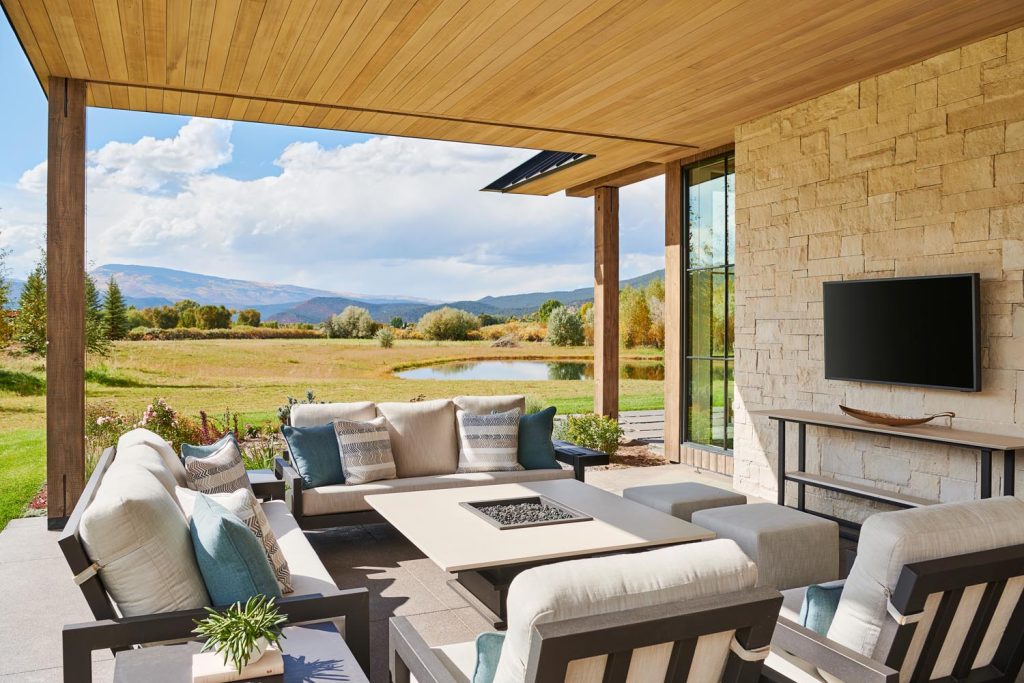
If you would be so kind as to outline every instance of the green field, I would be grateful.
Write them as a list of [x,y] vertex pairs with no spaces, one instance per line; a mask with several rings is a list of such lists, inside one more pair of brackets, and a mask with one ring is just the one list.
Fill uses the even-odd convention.
[[[307,340],[225,340],[126,342],[116,343],[109,357],[89,359],[86,390],[88,403],[105,402],[122,412],[141,413],[154,398],[163,398],[176,409],[195,418],[200,408],[217,417],[227,410],[239,413],[241,421],[256,424],[275,421],[277,408],[290,396],[301,397],[311,388],[319,399],[331,401],[407,401],[418,397],[435,398],[466,394],[524,393],[536,401],[557,406],[560,413],[591,411],[593,404],[593,383],[584,381],[536,381],[412,380],[394,377],[393,370],[452,360],[489,359],[590,359],[591,348],[558,348],[539,343],[523,343],[520,348],[492,348],[488,342],[432,342],[404,340],[385,350],[372,340],[311,339]],[[43,482],[45,474],[45,367],[38,358],[0,357],[0,513],[0,530],[13,516],[18,516]],[[621,410],[655,409],[663,406],[662,381],[621,380]],[[623,350],[623,358],[658,360],[662,352],[651,349]]]

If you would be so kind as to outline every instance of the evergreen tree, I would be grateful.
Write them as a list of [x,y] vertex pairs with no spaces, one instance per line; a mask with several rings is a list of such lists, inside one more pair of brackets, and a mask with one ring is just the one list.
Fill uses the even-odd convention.
[[107,289],[103,304],[103,314],[105,322],[107,335],[110,340],[120,340],[125,338],[130,328],[128,318],[127,306],[121,291],[114,277],[110,276]]
[[109,344],[108,331],[98,289],[91,275],[85,274],[85,310],[86,348],[88,352],[105,356],[109,351]]
[[13,327],[9,315],[8,310],[10,302],[10,288],[11,284],[8,278],[8,271],[6,265],[6,260],[10,252],[6,249],[0,249],[0,348],[7,346],[13,338]]
[[19,300],[18,313],[15,319],[15,339],[27,352],[42,355],[46,355],[46,318],[47,314],[46,295],[46,261],[44,253],[28,277],[21,293]]

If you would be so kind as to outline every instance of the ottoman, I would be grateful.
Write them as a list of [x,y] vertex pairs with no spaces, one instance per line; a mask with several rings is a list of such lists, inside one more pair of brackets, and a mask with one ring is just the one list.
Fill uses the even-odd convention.
[[693,513],[705,509],[746,504],[747,500],[745,496],[715,487],[694,482],[639,486],[627,488],[623,491],[623,497],[689,522]]
[[780,591],[815,584],[820,584],[838,579],[840,570],[838,524],[834,522],[791,508],[768,503],[700,510],[692,515],[692,523],[715,532],[718,536],[733,539],[758,567],[758,585],[773,587]]

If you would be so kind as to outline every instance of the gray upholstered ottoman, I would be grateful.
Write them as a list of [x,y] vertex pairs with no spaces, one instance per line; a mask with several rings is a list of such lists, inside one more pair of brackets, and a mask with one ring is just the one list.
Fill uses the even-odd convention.
[[744,505],[747,501],[746,496],[712,486],[694,482],[639,486],[628,488],[623,491],[623,497],[687,521],[691,521],[692,514],[700,510],[729,506]]
[[717,533],[718,537],[733,539],[758,567],[758,585],[783,590],[836,580],[839,576],[838,525],[834,522],[791,508],[768,503],[710,509],[695,512],[692,516],[693,523]]

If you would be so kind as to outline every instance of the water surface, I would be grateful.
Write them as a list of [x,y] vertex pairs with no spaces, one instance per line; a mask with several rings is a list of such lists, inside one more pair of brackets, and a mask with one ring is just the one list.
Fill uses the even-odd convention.
[[[476,380],[531,381],[562,380],[579,381],[594,380],[594,363],[585,361],[495,360],[481,361],[460,361],[417,368],[396,373],[402,378],[424,380]],[[620,362],[620,379],[664,380],[664,365],[660,362]]]

